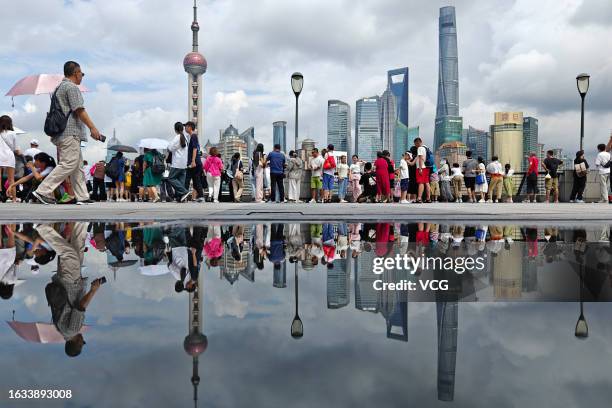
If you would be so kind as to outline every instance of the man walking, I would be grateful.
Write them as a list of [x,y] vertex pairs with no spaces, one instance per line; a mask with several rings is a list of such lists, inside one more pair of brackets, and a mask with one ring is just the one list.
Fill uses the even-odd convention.
[[608,186],[610,175],[610,163],[611,157],[610,153],[606,152],[606,144],[599,144],[597,148],[599,152],[597,156],[595,161],[595,165],[598,170],[599,179],[601,195],[599,203],[608,203],[609,199],[608,192]]
[[472,152],[467,150],[466,155],[466,159],[463,163],[462,168],[463,168],[464,182],[468,195],[468,202],[472,203],[476,202],[475,189],[476,170],[478,166],[478,161],[472,158]]
[[[285,165],[286,159],[284,154],[280,150],[280,144],[274,144],[274,150],[267,155],[267,162],[269,163],[271,183],[271,194],[270,201],[276,201],[276,203],[283,202],[285,201],[284,186],[283,182]],[[278,199],[276,194],[278,188]]]
[[203,174],[201,154],[199,141],[197,133],[195,132],[196,126],[194,122],[189,121],[184,124],[186,133],[189,135],[188,152],[186,177],[185,182],[185,187],[188,191],[190,184],[193,180],[193,201],[204,202],[203,183]]
[[550,196],[552,191],[554,191],[554,202],[557,203],[559,202],[559,197],[558,168],[563,162],[557,158],[553,157],[554,153],[551,149],[547,151],[547,156],[542,163],[542,167],[548,174],[545,180],[546,198],[546,203],[550,203]]
[[63,112],[68,118],[65,130],[58,136],[53,137],[51,141],[58,149],[59,163],[32,194],[43,204],[54,204],[53,191],[69,177],[75,194],[75,203],[80,204],[91,202],[87,189],[84,176],[81,167],[83,161],[80,143],[87,140],[83,127],[83,123],[89,128],[93,139],[100,140],[101,136],[85,109],[82,95],[78,87],[81,83],[84,75],[79,64],[73,61],[69,61],[64,64],[64,78],[56,90],[56,97]]

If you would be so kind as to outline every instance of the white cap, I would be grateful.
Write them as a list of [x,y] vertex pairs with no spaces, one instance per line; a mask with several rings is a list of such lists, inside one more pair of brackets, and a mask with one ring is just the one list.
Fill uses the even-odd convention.
[[39,143],[37,139],[32,139],[30,142],[31,145],[37,145],[38,147]]

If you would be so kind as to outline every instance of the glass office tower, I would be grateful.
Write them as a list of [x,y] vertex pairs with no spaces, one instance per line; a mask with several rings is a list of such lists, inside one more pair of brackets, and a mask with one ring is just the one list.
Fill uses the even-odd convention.
[[373,161],[376,157],[376,152],[382,150],[382,141],[380,127],[381,105],[379,96],[371,96],[373,97],[363,98],[356,101],[356,120],[355,124],[356,136],[355,135],[356,142],[355,151],[360,158],[365,161]]
[[[352,154],[351,128],[350,123],[350,106],[345,102],[338,100],[328,100],[327,121],[327,144],[333,144],[336,151],[340,151],[347,152],[348,157]],[[347,158],[349,159],[350,164],[350,157]]]

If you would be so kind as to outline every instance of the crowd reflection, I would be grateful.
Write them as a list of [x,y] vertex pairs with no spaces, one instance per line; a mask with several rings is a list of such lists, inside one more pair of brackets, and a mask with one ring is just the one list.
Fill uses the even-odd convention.
[[[287,268],[292,268],[295,312],[290,325],[290,336],[301,339],[307,326],[299,316],[299,274],[326,272],[326,305],[328,309],[340,309],[353,304],[357,310],[382,315],[386,324],[386,334],[389,339],[408,342],[408,301],[436,301],[438,356],[438,399],[453,400],[459,322],[458,315],[460,301],[505,300],[580,300],[580,314],[575,330],[575,337],[588,338],[588,326],[583,301],[606,301],[611,299],[612,275],[610,225],[586,229],[506,225],[466,225],[426,223],[266,223],[254,224],[166,225],[154,223],[105,223],[66,222],[36,225],[30,223],[3,225],[0,229],[0,297],[11,299],[17,287],[25,283],[29,275],[39,273],[44,265],[50,264],[56,267],[45,288],[45,297],[50,309],[52,325],[14,321],[8,324],[25,340],[41,342],[64,342],[66,355],[74,357],[80,354],[85,344],[85,315],[88,305],[106,281],[105,271],[94,271],[98,276],[89,283],[84,273],[83,261],[88,251],[98,251],[105,254],[113,280],[122,269],[134,266],[140,274],[148,276],[171,274],[175,293],[189,296],[189,317],[188,334],[184,341],[184,349],[193,359],[194,398],[197,399],[198,357],[209,344],[202,327],[203,269],[234,285],[241,280],[254,282],[258,274],[270,264],[273,288],[287,288]],[[485,259],[485,268],[460,273],[442,268],[418,268],[413,274],[391,267],[378,274],[372,268],[375,258],[391,258],[398,255],[457,258],[470,256]],[[449,290],[417,293],[406,290],[375,290],[374,281],[392,282],[424,278],[449,281]]]

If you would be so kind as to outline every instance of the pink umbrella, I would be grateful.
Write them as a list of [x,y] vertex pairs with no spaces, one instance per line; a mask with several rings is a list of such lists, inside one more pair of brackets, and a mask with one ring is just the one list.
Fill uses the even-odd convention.
[[[50,343],[61,343],[65,342],[64,337],[57,330],[54,325],[46,323],[31,322],[7,321],[8,325],[15,331],[17,335],[28,342],[41,343],[45,344]],[[89,328],[84,324],[79,333],[84,333]]]
[[[60,74],[39,74],[35,75],[27,76],[21,79],[7,92],[5,96],[33,95],[44,94],[51,94],[64,78],[64,76]],[[87,88],[81,84],[78,88],[83,92],[88,92]]]

